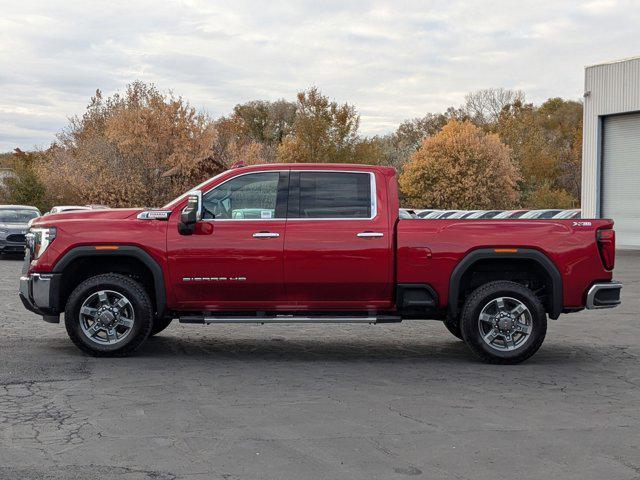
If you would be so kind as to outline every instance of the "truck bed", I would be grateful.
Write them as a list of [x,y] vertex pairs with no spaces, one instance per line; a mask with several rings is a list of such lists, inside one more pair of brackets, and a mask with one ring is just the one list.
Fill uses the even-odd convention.
[[[531,249],[543,253],[557,266],[563,281],[563,303],[566,308],[585,306],[584,294],[594,281],[610,281],[613,273],[606,270],[601,261],[596,239],[597,229],[612,227],[614,221],[603,219],[558,220],[515,220],[403,219],[397,223],[397,283],[418,284],[425,283],[430,285],[439,293],[438,302],[442,308],[448,303],[450,282],[454,270],[461,259],[474,250],[485,249],[499,250],[507,257],[512,249]],[[594,278],[594,271],[599,274]]]

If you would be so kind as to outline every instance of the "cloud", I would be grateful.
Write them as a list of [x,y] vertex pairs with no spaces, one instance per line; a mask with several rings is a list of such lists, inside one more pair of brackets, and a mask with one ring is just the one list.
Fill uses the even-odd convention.
[[607,0],[583,1],[424,1],[277,1],[133,0],[123,1],[37,0],[4,5],[0,25],[0,151],[20,147],[47,146],[72,115],[80,114],[98,87],[109,95],[136,79],[155,83],[160,89],[173,91],[214,116],[228,113],[236,103],[257,99],[293,98],[297,91],[315,85],[337,101],[354,103],[362,116],[361,131],[368,135],[388,132],[403,120],[460,104],[466,92],[489,87],[523,88],[531,100],[539,102],[551,96],[581,98],[584,65],[640,54],[640,37],[636,34],[640,18],[640,2]]

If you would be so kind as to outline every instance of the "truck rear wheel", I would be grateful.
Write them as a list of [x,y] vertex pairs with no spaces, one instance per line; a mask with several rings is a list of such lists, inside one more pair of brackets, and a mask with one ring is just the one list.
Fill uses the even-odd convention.
[[84,352],[94,356],[126,356],[135,351],[149,336],[153,323],[153,309],[149,296],[142,286],[130,278],[119,274],[102,274],[89,278],[78,285],[68,298],[65,311],[65,325],[69,336],[76,346]]
[[528,359],[540,348],[546,335],[547,321],[545,309],[538,297],[527,287],[511,281],[494,281],[481,286],[471,293],[465,302],[461,317],[461,327],[463,338],[472,350],[485,362],[501,364],[516,364]]

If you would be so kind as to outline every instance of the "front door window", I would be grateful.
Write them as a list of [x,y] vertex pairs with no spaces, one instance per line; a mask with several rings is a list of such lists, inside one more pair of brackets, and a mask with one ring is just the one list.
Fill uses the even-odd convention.
[[204,195],[203,200],[203,219],[225,219],[229,220],[258,219],[266,220],[277,218],[283,218],[276,208],[278,193],[279,172],[263,172],[238,176],[218,186]]

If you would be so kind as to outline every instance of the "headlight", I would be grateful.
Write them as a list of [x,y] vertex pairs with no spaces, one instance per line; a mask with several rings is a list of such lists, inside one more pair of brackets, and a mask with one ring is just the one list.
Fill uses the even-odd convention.
[[32,255],[32,259],[36,259],[41,256],[56,237],[56,231],[55,227],[50,227],[46,228],[31,228],[26,236],[27,247],[30,249]]

